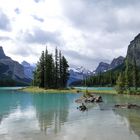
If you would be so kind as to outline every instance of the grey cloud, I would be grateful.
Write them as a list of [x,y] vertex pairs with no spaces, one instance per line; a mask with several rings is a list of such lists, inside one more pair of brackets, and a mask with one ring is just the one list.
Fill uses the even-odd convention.
[[[140,1],[138,0],[133,0],[135,1],[129,0],[84,0],[68,1],[62,0],[61,2],[64,15],[69,21],[73,27],[81,31],[83,35],[83,38],[86,43],[86,45],[88,52],[85,49],[85,55],[81,55],[80,52],[76,52],[75,54],[69,53],[69,56],[73,57],[76,62],[74,60],[73,63],[87,65],[87,67],[91,67],[95,68],[99,62],[103,60],[106,62],[110,61],[115,57],[117,57],[121,55],[125,56],[126,54],[129,43],[140,31],[139,29],[140,21],[139,12],[140,14]],[[76,60],[76,56],[77,58],[79,60]]]
[[6,14],[4,13],[0,10],[0,29],[6,31],[11,31],[11,26],[10,21]]
[[94,70],[96,66],[97,66],[99,62],[103,61],[106,62],[110,62],[109,60],[99,57],[95,57],[89,56],[82,54],[81,54],[78,52],[70,50],[65,50],[63,51],[66,56],[68,59],[70,63],[70,66],[83,66],[89,69]]
[[36,20],[40,22],[44,22],[44,19],[39,17],[35,15],[31,16]]
[[23,33],[21,33],[22,39],[24,41],[28,43],[31,43],[44,44],[48,43],[53,44],[57,44],[57,46],[60,42],[59,43],[59,38],[60,34],[57,32],[51,32],[45,31],[39,28],[36,28],[32,31],[27,31]]
[[[109,32],[117,32],[121,30],[130,30],[138,29],[138,25],[140,24],[138,13],[140,13],[140,8],[139,10],[140,2],[139,0],[133,0],[135,1],[129,0],[105,0],[107,1],[99,0],[83,0],[71,1],[67,2],[63,0],[62,0],[63,1],[62,3],[63,11],[73,25],[83,30],[97,31],[97,30]],[[125,14],[127,15],[121,16],[117,14],[120,12],[124,12],[121,14]],[[123,17],[126,16],[128,16],[128,20],[127,17]],[[131,11],[133,12],[131,15]],[[134,26],[131,25],[134,24]],[[125,18],[126,18],[126,22],[125,19]],[[132,22],[133,20],[133,24]]]
[[140,1],[138,0],[132,0],[134,1],[130,0],[115,0],[117,1],[113,0],[108,0],[108,2],[112,3],[110,4],[118,7],[121,7],[132,6],[140,3]]
[[16,13],[16,14],[20,14],[20,10],[21,9],[17,8],[14,10]]
[[[12,54],[18,55],[22,57],[27,57],[31,55],[33,56],[37,56],[40,54],[37,52],[29,46],[27,44],[26,46],[24,45],[18,44],[18,47],[17,47],[12,50]],[[28,49],[27,50],[27,48],[28,48]]]
[[37,3],[45,0],[33,0]]
[[28,46],[28,50],[26,47],[19,47],[21,48],[17,48],[13,53],[13,54],[23,56],[21,57],[26,57],[30,55],[31,53],[31,51]]
[[6,36],[0,36],[0,41],[12,40],[10,37]]

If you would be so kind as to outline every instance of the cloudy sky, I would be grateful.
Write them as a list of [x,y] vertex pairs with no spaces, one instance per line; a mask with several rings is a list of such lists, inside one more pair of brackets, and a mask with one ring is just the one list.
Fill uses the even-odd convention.
[[7,55],[20,62],[25,60],[31,63],[36,63],[41,53],[47,45],[50,52],[52,52],[56,46],[61,50],[68,60],[71,66],[83,66],[93,70],[97,66],[100,61],[109,62],[115,57],[121,56],[125,56],[129,43],[140,31],[140,0],[0,0],[0,45],[3,46],[4,50]]

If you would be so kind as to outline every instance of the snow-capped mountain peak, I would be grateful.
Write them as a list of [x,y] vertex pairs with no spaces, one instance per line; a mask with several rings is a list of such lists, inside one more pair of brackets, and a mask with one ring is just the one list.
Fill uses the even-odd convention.
[[69,68],[69,70],[74,72],[86,74],[91,74],[92,72],[91,71],[87,69],[82,66],[81,67],[73,68]]
[[82,66],[81,67],[73,68],[69,68],[70,76],[68,81],[68,85],[75,81],[82,80],[86,78],[86,77],[91,75],[94,73],[92,72],[91,71],[87,69]]

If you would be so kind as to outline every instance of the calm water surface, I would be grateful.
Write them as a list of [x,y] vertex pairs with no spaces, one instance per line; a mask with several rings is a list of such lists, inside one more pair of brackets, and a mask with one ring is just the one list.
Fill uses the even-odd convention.
[[104,102],[99,104],[88,104],[89,110],[85,112],[81,112],[76,109],[79,104],[75,103],[75,99],[82,95],[78,94],[37,94],[25,93],[13,90],[0,90],[0,140],[140,140],[140,110],[114,109],[114,105],[118,103],[136,103],[140,105],[140,96],[128,96],[106,95],[102,95]]
[[104,90],[113,90],[115,88],[111,87],[76,87],[74,88],[79,89],[86,90],[84,89],[93,90],[101,90],[99,91]]

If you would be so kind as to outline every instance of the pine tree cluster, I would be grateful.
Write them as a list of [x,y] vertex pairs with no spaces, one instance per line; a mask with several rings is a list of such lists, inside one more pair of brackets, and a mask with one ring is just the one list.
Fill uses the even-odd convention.
[[64,88],[67,86],[67,82],[69,75],[68,67],[69,68],[68,62],[64,56],[62,55],[61,51],[58,51],[57,47],[55,50],[55,55],[53,59],[53,55],[48,53],[47,46],[45,52],[43,51],[39,60],[37,64],[36,70],[35,70],[34,74],[33,85],[35,86],[39,86],[39,87],[48,89],[51,88],[57,89]]
[[137,67],[135,58],[133,58],[133,65],[132,63],[131,65],[126,57],[125,64],[125,71],[123,72],[124,71],[120,72],[120,73],[117,80],[116,84],[116,88],[119,94],[139,94],[138,87],[140,85],[139,82],[139,78],[138,80],[139,74],[139,68]]
[[140,78],[139,80],[140,74],[140,69],[137,65],[136,60],[135,58],[131,58],[133,59],[133,63],[129,63],[131,62],[126,58],[124,63],[116,68],[117,69],[110,70],[104,73],[100,73],[97,75],[92,76],[88,77],[82,81],[77,81],[71,84],[74,86],[85,86],[85,80],[86,82],[86,86],[100,86],[98,87],[106,86],[110,87],[115,86],[115,88],[119,94],[140,94],[140,88],[137,87],[140,87]]

